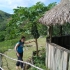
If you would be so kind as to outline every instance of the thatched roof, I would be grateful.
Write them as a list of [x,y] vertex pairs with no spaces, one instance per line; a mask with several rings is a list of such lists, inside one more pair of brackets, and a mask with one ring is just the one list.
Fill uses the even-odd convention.
[[40,18],[39,21],[40,22],[46,25],[53,25],[60,24],[61,25],[67,22],[69,22],[70,24],[70,0],[62,0],[61,2],[52,9],[46,12],[43,17]]

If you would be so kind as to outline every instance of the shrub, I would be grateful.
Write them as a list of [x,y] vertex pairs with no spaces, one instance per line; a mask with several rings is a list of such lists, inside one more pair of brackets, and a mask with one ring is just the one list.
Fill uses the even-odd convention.
[[[35,65],[45,70],[47,70],[46,67],[45,62],[45,58],[46,54],[45,56],[45,50],[43,48],[43,50],[39,52],[39,57],[35,56],[33,58],[34,65]],[[28,70],[37,70],[37,69],[32,67]]]
[[0,42],[1,42],[5,40],[5,36],[1,34],[0,37]]

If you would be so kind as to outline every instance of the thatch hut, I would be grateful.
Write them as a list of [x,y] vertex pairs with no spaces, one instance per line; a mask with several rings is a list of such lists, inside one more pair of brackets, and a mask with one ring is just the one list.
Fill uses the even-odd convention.
[[[61,0],[61,2],[52,9],[46,12],[43,16],[43,17],[40,18],[39,21],[40,22],[45,25],[48,26],[48,35],[49,37],[47,38],[47,42],[46,51],[47,49],[46,54],[46,66],[51,70],[70,70],[70,36],[69,35],[67,36],[62,36],[62,27],[63,24],[70,23],[70,0]],[[54,25],[60,25],[61,26],[60,29],[61,35],[60,33],[61,36],[59,37],[52,37],[52,26]]]
[[56,6],[52,9],[46,12],[42,18],[41,17],[39,21],[44,24],[46,25],[50,25],[48,26],[53,25],[59,24],[60,25],[61,25],[67,22],[70,22],[70,0],[61,0],[61,2]]

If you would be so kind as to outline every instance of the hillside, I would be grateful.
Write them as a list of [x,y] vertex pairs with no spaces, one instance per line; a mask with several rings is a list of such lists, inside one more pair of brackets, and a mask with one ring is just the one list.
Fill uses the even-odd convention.
[[6,27],[6,23],[8,23],[11,16],[11,14],[9,14],[0,10],[0,31],[4,30]]
[[[8,49],[8,48],[14,48],[14,46],[13,45],[18,41],[17,39],[9,40],[8,41],[0,42],[0,45],[1,45],[2,49],[4,49],[5,50],[7,47],[8,51],[5,52],[4,54],[8,55],[8,56],[16,59],[16,52],[14,51],[14,49]],[[33,51],[35,51],[36,50],[36,45],[35,45],[35,42],[30,43],[25,45],[25,47],[24,47],[24,56],[23,59],[24,61],[28,61],[32,56]],[[16,66],[15,66],[16,62],[4,57],[2,58],[3,66],[2,66],[5,70],[17,70],[15,69]],[[45,38],[43,37],[43,38],[40,38],[38,39],[38,45],[39,47],[38,47],[39,50],[42,50],[45,49],[45,44],[46,44]],[[44,62],[45,60],[43,60],[43,62],[41,62],[42,60],[41,61],[39,60],[41,62],[40,65],[36,59],[37,62],[36,66],[43,68],[44,70],[47,70],[47,69],[44,69],[45,68]],[[31,41],[35,39],[30,39],[25,42]],[[30,69],[29,70],[37,70],[37,69],[33,69],[33,68]],[[15,43],[14,42],[15,42]],[[42,54],[42,53],[41,53]],[[41,64],[42,63],[42,64]],[[35,65],[35,64],[34,64]],[[20,69],[21,70],[21,69]],[[28,69],[27,70],[28,70]]]

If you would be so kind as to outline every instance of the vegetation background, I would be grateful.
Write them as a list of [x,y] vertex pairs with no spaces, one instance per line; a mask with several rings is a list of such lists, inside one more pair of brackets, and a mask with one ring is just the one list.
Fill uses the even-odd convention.
[[[47,37],[47,26],[44,25],[39,23],[38,21],[40,17],[42,17],[45,12],[51,9],[57,4],[56,2],[52,3],[47,6],[46,6],[42,3],[41,2],[37,2],[36,4],[30,7],[18,7],[14,9],[14,13],[13,14],[9,14],[0,10],[0,52],[4,53],[6,51],[9,49],[15,48],[14,47],[15,43],[19,40],[22,35],[24,35],[26,38],[26,40],[32,39],[36,39],[36,41],[37,41],[38,37],[39,38],[43,41],[41,43],[39,39],[38,41],[39,41],[39,50],[40,48],[40,44],[46,41],[45,40],[40,38],[43,37]],[[70,33],[70,28],[69,30],[70,25],[69,24],[65,24],[64,26],[63,24],[63,33],[61,34],[66,35]],[[58,34],[58,37],[60,32],[59,27],[61,26],[56,26],[58,25],[54,26],[53,27],[53,36],[57,36]],[[37,46],[38,42],[37,42],[36,43],[37,49],[38,51],[38,44]],[[13,51],[14,50],[10,51],[11,52],[7,54],[10,55]],[[45,47],[43,44],[44,48],[45,48]],[[13,56],[14,58],[14,55]]]

